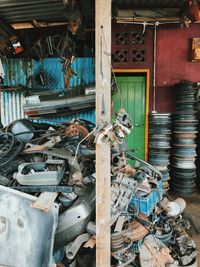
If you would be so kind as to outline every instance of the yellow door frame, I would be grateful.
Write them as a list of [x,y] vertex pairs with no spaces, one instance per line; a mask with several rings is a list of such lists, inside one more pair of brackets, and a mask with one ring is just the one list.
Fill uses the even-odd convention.
[[142,73],[146,75],[146,95],[145,112],[145,159],[147,162],[148,156],[148,142],[149,122],[149,103],[150,85],[150,69],[113,69],[114,73],[136,73],[134,74]]

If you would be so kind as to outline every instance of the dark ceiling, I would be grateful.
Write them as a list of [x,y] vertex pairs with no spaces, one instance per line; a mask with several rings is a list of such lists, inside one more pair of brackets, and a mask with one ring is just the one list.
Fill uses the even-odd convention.
[[[49,21],[67,21],[72,14],[73,16],[73,12],[76,13],[76,8],[70,10],[70,2],[72,6],[75,1],[80,8],[83,16],[94,15],[92,9],[92,3],[96,2],[93,0],[83,0],[79,1],[73,0],[0,0],[0,18],[4,20],[5,22],[10,23],[26,22],[30,22],[34,20]],[[180,8],[184,6],[186,0],[113,0],[112,2],[117,9],[138,9],[142,8],[146,9],[159,8]]]
[[125,9],[128,8],[181,8],[186,2],[186,0],[114,0],[114,2],[116,2],[119,8]]
[[20,22],[24,22],[31,21],[34,19],[42,20],[49,21],[47,20],[54,21],[61,21],[66,20],[65,10],[65,6],[63,1],[61,0],[1,0],[0,3],[0,18],[9,23]]

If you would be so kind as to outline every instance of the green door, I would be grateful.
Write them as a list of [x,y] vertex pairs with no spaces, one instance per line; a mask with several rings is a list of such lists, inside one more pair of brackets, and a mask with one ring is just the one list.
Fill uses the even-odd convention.
[[[118,86],[119,86],[122,98],[122,107],[128,112],[131,117],[134,127],[130,135],[128,135],[126,139],[128,144],[128,149],[137,148],[139,150],[134,153],[134,155],[142,159],[146,158],[145,157],[145,100],[146,84],[146,80],[145,76],[132,76],[132,77],[124,75],[125,76],[119,75],[121,76],[116,76]],[[120,97],[118,91],[113,97],[114,109],[114,113],[120,108]]]

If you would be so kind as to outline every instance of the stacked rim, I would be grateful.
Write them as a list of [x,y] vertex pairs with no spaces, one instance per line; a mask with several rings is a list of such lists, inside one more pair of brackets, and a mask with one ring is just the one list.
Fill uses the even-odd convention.
[[192,83],[188,81],[182,81],[178,84],[176,84],[174,89],[175,95],[175,111],[173,119],[173,137],[171,171],[171,182],[170,184],[171,190],[178,194],[183,195],[192,195],[196,190],[195,181],[196,183],[196,166],[195,162],[196,158],[196,153],[197,141],[196,139],[198,131],[197,108],[197,87],[196,83]]
[[168,181],[170,180],[169,169],[169,167],[170,161],[169,161],[171,145],[171,133],[172,123],[171,114],[169,113],[152,113],[150,114],[149,123],[149,163],[152,165],[162,173],[163,179],[162,183],[163,185],[163,190],[165,191],[169,189],[169,185]]
[[[196,161],[197,169],[197,183],[196,183],[199,190],[200,190],[200,137],[198,133],[197,137],[197,145],[198,143],[197,150],[197,157]],[[197,100],[198,102],[197,106],[198,105],[197,109],[198,111],[198,132],[200,131],[200,83],[198,86]]]

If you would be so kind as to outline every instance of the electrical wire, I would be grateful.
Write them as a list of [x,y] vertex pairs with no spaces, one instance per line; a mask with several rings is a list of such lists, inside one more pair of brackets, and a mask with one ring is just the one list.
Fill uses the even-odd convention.
[[107,60],[109,65],[110,65],[113,76],[117,89],[118,93],[119,93],[120,101],[120,109],[122,109],[122,100],[123,100],[121,92],[119,87],[118,84],[114,70],[111,62],[109,57],[108,56],[108,52],[107,45],[104,32],[102,28],[102,34],[106,50]]
[[79,148],[82,142],[84,141],[91,135],[96,131],[96,127],[92,130],[94,131],[92,131],[79,142],[77,146],[76,151],[74,158],[72,162],[72,166],[76,160],[78,153]]

